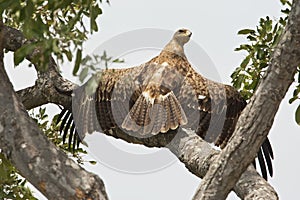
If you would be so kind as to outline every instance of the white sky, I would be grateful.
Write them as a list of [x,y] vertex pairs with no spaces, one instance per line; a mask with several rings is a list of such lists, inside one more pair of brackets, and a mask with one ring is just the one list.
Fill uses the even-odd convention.
[[[275,20],[280,14],[280,7],[279,0],[269,0],[261,1],[257,0],[247,1],[232,0],[228,1],[190,1],[166,0],[162,1],[154,0],[149,1],[131,0],[124,1],[118,0],[112,1],[111,6],[103,5],[104,14],[99,19],[100,32],[92,36],[85,45],[85,53],[90,53],[114,36],[121,35],[125,32],[150,28],[163,30],[163,34],[159,38],[163,44],[169,40],[172,32],[182,27],[188,28],[193,32],[191,44],[186,45],[187,58],[194,57],[195,53],[191,50],[195,43],[202,48],[209,57],[201,66],[195,66],[202,74],[212,79],[226,83],[230,83],[230,75],[246,54],[234,52],[234,48],[246,40],[242,37],[237,35],[238,30],[245,28],[252,28],[256,26],[260,17],[268,15]],[[100,161],[96,166],[86,165],[86,168],[98,174],[104,181],[110,200],[138,200],[163,199],[186,200],[191,199],[201,180],[189,173],[182,163],[176,160],[174,156],[166,150],[149,149],[138,145],[129,145],[122,141],[101,136],[98,144],[99,156],[95,149],[91,151],[105,160]],[[275,158],[274,162],[274,177],[270,179],[271,185],[275,187],[281,199],[294,199],[298,198],[300,160],[297,147],[300,140],[299,128],[294,121],[294,114],[297,104],[289,105],[288,100],[291,96],[290,90],[280,107],[269,136],[274,149]],[[17,90],[34,84],[32,73],[33,69],[26,67],[12,68],[12,56],[7,54],[6,59],[8,72]],[[128,56],[124,65],[132,66],[149,60],[157,52],[151,51],[141,51]],[[128,170],[128,163],[139,165],[144,172],[136,173],[132,170]],[[64,76],[72,80],[77,78],[71,77],[70,68],[65,64],[62,70]],[[144,39],[151,42],[158,38],[150,35]],[[116,43],[115,49],[120,49],[124,43]],[[116,147],[120,152],[111,151],[110,147]],[[230,195],[229,199],[239,199],[233,195]],[[210,63],[214,63],[213,68],[209,68]],[[159,48],[156,43],[153,47]],[[133,156],[131,160],[129,155]]]

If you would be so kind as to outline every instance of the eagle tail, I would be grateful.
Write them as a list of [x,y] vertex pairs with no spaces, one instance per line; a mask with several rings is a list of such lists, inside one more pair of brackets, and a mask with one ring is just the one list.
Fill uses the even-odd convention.
[[142,135],[146,135],[150,134],[155,135],[159,133],[164,133],[171,129],[172,130],[177,129],[179,125],[184,125],[188,122],[185,114],[179,102],[172,91],[171,91],[164,95],[160,94],[152,97],[146,92],[142,93],[137,100],[124,120],[122,124],[122,128],[130,131],[137,132]]
[[[266,180],[268,179],[268,175],[267,171],[268,171],[270,176],[272,177],[273,176],[273,172],[272,159],[274,159],[274,157],[272,149],[270,142],[268,138],[266,138],[266,139],[259,150],[257,156],[258,161],[260,166],[262,177]],[[254,163],[254,167],[256,167],[255,160]]]

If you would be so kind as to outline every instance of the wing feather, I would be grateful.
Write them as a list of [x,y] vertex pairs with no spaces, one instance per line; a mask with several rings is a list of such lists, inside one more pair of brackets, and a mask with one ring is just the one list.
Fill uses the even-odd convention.
[[[122,128],[123,131],[133,132],[141,136],[149,134],[153,135],[167,132],[175,129],[179,126],[185,126],[196,131],[197,134],[209,142],[213,142],[218,146],[224,148],[233,133],[238,118],[246,103],[239,94],[233,87],[212,81],[205,78],[193,70],[187,60],[177,55],[170,55],[165,53],[138,67],[116,70],[105,70],[101,72],[98,87],[95,93],[91,94],[87,91],[88,83],[74,91],[74,95],[72,111],[73,115],[74,123],[71,123],[71,118],[66,111],[62,111],[61,117],[63,128],[72,129],[76,125],[77,134],[71,135],[75,143],[83,139],[86,133],[90,133],[96,130],[99,131],[108,132],[115,127]],[[257,155],[264,179],[267,177],[266,168],[266,163],[271,177],[273,172],[271,160],[274,157],[271,146],[267,138]]]
[[[209,142],[213,142],[218,146],[224,148],[228,142],[233,133],[239,116],[246,105],[246,101],[241,96],[233,87],[208,80],[192,70],[187,75],[183,85],[178,95],[178,98],[184,110],[184,112],[188,114],[188,122],[187,126],[195,130],[197,134]],[[267,179],[267,168],[270,176],[273,176],[273,169],[272,165],[273,153],[268,137],[261,147],[257,155],[263,178]]]

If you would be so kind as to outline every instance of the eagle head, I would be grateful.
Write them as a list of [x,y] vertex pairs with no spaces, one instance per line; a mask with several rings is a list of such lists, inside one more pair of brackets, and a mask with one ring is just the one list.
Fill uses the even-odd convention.
[[182,28],[182,29],[177,30],[174,35],[173,38],[175,40],[180,44],[183,45],[189,41],[192,34],[192,32],[190,30]]

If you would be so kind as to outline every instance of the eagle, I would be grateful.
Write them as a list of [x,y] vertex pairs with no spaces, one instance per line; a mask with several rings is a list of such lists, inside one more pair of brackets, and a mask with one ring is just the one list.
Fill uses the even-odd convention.
[[[82,141],[86,134],[95,131],[99,131],[110,135],[117,129],[122,132],[138,138],[147,138],[161,134],[172,133],[180,127],[191,129],[199,136],[208,142],[213,143],[221,149],[225,147],[233,133],[238,119],[242,111],[247,104],[240,94],[234,87],[210,80],[197,72],[190,64],[184,52],[184,46],[190,39],[192,32],[187,29],[179,29],[158,55],[147,62],[139,66],[123,69],[106,69],[99,72],[85,84],[73,91],[72,108],[63,109],[59,116],[57,122],[61,121],[60,130],[63,134],[64,141],[70,129],[69,144],[73,143],[73,148]],[[263,177],[267,179],[268,175],[274,175],[272,166],[273,152],[268,137],[262,145],[257,155]],[[93,90],[92,83],[98,86]]]

